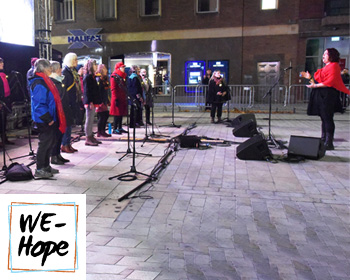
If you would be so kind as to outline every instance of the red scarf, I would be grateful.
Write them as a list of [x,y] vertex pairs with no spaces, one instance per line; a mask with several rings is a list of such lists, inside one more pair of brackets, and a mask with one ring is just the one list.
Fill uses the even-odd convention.
[[53,95],[55,102],[58,116],[59,122],[59,129],[64,135],[66,128],[66,120],[62,105],[61,99],[58,91],[55,85],[51,79],[45,74],[40,72],[41,73],[34,73],[38,76],[43,78],[50,91]]
[[340,68],[339,63],[335,62],[332,62],[317,71],[314,75],[315,80],[320,83],[323,83],[325,86],[334,88],[349,95],[350,95],[350,91],[346,87],[343,82],[341,76],[341,72]]
[[213,77],[214,82],[215,80],[216,85],[219,85],[222,81],[222,77],[218,78],[217,77]]
[[10,93],[10,89],[8,81],[6,77],[6,74],[4,72],[0,72],[0,76],[3,82],[4,90],[4,97],[8,97],[9,96],[11,92]]

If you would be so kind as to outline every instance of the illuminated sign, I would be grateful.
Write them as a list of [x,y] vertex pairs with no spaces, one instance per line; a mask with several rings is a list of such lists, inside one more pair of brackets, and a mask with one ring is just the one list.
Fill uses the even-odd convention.
[[72,34],[72,36],[68,36],[68,43],[71,44],[68,49],[80,49],[84,47],[91,48],[99,48],[103,47],[97,42],[102,42],[102,35],[96,35],[103,29],[101,28],[91,28],[84,31],[80,29],[73,29],[67,30],[68,32]]

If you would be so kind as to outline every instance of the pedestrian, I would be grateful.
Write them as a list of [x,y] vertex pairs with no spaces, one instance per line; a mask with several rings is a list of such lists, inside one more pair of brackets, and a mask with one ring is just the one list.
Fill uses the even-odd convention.
[[35,177],[49,178],[60,171],[50,166],[50,156],[52,148],[56,140],[55,138],[57,126],[61,133],[64,133],[66,129],[66,121],[59,93],[55,85],[49,77],[51,74],[51,69],[50,62],[45,59],[39,59],[35,62],[34,71],[34,76],[29,81],[31,97],[31,111],[34,128],[39,132],[38,138],[39,136],[38,148],[36,158],[36,164]]
[[310,84],[306,86],[312,89],[308,106],[307,113],[309,115],[316,115],[320,116],[322,124],[321,127],[322,131],[321,138],[324,141],[326,150],[334,150],[333,140],[334,140],[335,125],[333,117],[335,112],[342,112],[342,108],[339,96],[339,91],[343,92],[349,95],[350,91],[345,86],[342,80],[340,68],[339,64],[340,56],[339,52],[334,48],[327,48],[324,52],[322,60],[325,65],[324,67],[316,71],[313,79],[309,72],[301,72],[300,76],[310,80]]
[[101,103],[96,109],[97,114],[98,118],[98,127],[97,136],[100,137],[111,137],[111,135],[105,132],[106,128],[107,121],[109,117],[109,112],[108,107],[110,104],[110,85],[108,77],[108,71],[105,65],[104,64],[100,64],[97,69],[96,78],[98,84],[99,92]]
[[227,86],[225,81],[224,81],[220,71],[214,71],[212,76],[209,82],[208,97],[207,103],[211,104],[211,123],[215,123],[215,114],[217,114],[218,122],[217,120],[218,123],[222,122],[221,118],[222,114],[222,111],[223,103],[231,99],[228,86]]
[[102,142],[96,139],[93,134],[93,123],[95,114],[95,110],[101,103],[99,94],[99,90],[95,75],[97,70],[97,65],[95,60],[89,59],[84,66],[86,75],[85,75],[83,80],[84,90],[83,101],[86,112],[85,128],[85,132],[86,138],[85,145],[92,146],[96,146]]
[[115,66],[115,68],[111,76],[111,98],[110,115],[114,116],[114,127],[113,134],[120,134],[128,132],[122,128],[122,120],[123,116],[128,116],[128,106],[127,83],[127,75],[125,72],[125,66],[122,62],[118,62]]

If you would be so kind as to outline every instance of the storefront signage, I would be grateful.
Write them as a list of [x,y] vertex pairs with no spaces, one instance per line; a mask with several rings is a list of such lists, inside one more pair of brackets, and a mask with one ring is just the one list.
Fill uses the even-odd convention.
[[80,49],[84,47],[91,48],[99,48],[103,47],[97,42],[102,42],[102,35],[98,35],[98,33],[103,29],[101,28],[91,28],[84,31],[80,29],[73,29],[67,30],[68,32],[72,34],[72,36],[68,36],[68,43],[71,44],[68,49]]

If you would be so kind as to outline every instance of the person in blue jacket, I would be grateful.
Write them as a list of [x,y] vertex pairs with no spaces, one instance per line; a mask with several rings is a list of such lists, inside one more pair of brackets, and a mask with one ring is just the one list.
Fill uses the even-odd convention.
[[50,62],[45,59],[39,59],[35,62],[34,71],[34,76],[29,79],[29,83],[31,98],[31,109],[33,124],[34,128],[38,131],[39,140],[36,160],[37,158],[35,176],[42,178],[49,178],[59,171],[50,166],[50,158],[52,147],[55,143],[56,139],[57,129],[64,133],[66,129],[66,122],[60,97],[57,88],[49,77],[51,73],[51,69]]

